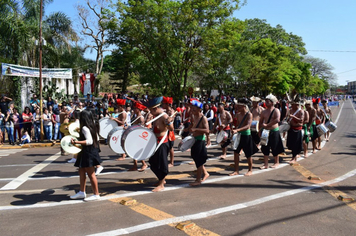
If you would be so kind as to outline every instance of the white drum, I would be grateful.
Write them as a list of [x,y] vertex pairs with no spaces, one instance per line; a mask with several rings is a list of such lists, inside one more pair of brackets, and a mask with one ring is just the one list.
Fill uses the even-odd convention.
[[266,146],[268,145],[268,142],[270,130],[264,129],[263,129],[260,140],[260,144]]
[[234,150],[236,150],[238,148],[240,141],[241,137],[241,133],[235,133],[232,138],[231,144],[231,148]]
[[68,135],[64,137],[63,137],[60,142],[61,146],[65,152],[72,154],[76,154],[80,152],[82,149],[81,145],[79,144],[73,145],[71,142],[72,138],[73,139],[77,141],[79,140],[74,136]]
[[68,130],[70,134],[71,135],[78,138],[80,137],[79,131],[77,131],[81,128],[80,127],[78,122],[74,122],[72,123],[68,126]]
[[99,134],[102,138],[107,139],[108,137],[109,132],[115,128],[119,126],[118,125],[116,121],[109,119],[111,118],[106,117],[99,120],[99,127],[100,125],[99,131],[100,129]]
[[110,131],[107,138],[108,144],[111,150],[118,154],[122,154],[125,153],[121,145],[121,138],[124,131],[123,127],[117,127]]
[[122,135],[121,141],[121,145],[126,154],[132,158],[139,161],[148,159],[154,154],[157,144],[157,139],[155,135],[151,130],[138,125],[134,125],[125,130]]
[[217,144],[220,144],[222,142],[226,142],[228,138],[228,133],[223,130],[221,131],[217,134],[216,140]]
[[317,130],[319,136],[323,136],[322,135],[327,133],[327,131],[329,131],[327,127],[323,124],[320,124],[316,126]]
[[254,119],[251,123],[251,128],[250,126],[251,131],[255,132],[259,132],[259,121],[255,120]]
[[179,143],[178,147],[178,151],[179,150],[183,152],[189,149],[193,146],[195,142],[195,138],[192,136],[190,135],[186,137]]
[[325,126],[328,128],[331,133],[335,131],[337,128],[337,126],[331,121],[329,121],[325,123]]

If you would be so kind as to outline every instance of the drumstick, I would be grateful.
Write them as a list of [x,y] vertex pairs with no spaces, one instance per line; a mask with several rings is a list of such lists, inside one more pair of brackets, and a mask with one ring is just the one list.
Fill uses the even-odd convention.
[[153,119],[147,122],[146,125],[148,125],[161,117],[167,113],[164,112],[162,113]]
[[173,117],[177,112],[176,110],[170,117]]

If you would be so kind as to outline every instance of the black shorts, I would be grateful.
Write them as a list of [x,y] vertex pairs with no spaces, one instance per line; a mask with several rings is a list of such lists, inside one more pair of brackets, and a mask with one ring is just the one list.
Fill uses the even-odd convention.
[[312,141],[316,140],[319,136],[318,132],[317,131],[316,125],[312,124],[314,125],[311,125],[312,134],[311,135],[311,141]]
[[168,142],[164,143],[162,143],[158,149],[156,151],[153,156],[150,157],[149,161],[151,170],[152,170],[159,180],[160,180],[164,179],[167,175],[169,171],[168,166],[168,159],[167,159],[170,148]]
[[266,156],[267,156],[270,154],[270,150],[272,150],[272,152],[273,156],[277,156],[280,154],[285,152],[282,140],[280,135],[279,130],[275,131],[270,131],[269,135],[268,142],[267,146],[262,145],[261,148],[262,153]]
[[303,141],[302,130],[297,130],[289,129],[287,139],[287,145],[288,149],[292,151],[292,156],[294,157],[300,153],[303,149]]
[[260,143],[260,137],[258,132],[252,131],[251,130],[251,135],[253,140],[256,145]]
[[174,146],[174,141],[168,141],[168,144],[171,150]]
[[197,168],[198,168],[206,163],[207,158],[208,160],[206,145],[204,140],[195,140],[195,142],[193,146],[191,148],[191,156],[194,161]]
[[241,135],[240,142],[238,148],[235,150],[233,151],[236,153],[240,153],[241,150],[243,150],[245,154],[246,158],[250,158],[253,154],[257,153],[259,149],[257,147],[253,140],[252,136],[250,135]]

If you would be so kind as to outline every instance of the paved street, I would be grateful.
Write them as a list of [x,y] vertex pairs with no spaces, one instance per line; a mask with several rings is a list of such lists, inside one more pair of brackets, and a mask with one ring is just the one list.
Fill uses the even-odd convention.
[[[262,154],[258,153],[253,157],[254,163],[253,175],[249,177],[242,176],[247,170],[247,162],[242,154],[239,176],[227,176],[232,171],[233,153],[230,149],[226,160],[219,160],[220,148],[215,144],[208,149],[209,159],[206,166],[211,177],[199,187],[189,187],[189,183],[194,181],[195,165],[190,165],[190,152],[180,152],[176,149],[180,139],[175,141],[175,166],[170,169],[165,190],[157,193],[151,192],[156,179],[150,168],[143,172],[127,171],[132,165],[132,160],[116,161],[117,155],[107,146],[101,145],[104,170],[98,177],[101,200],[94,202],[84,202],[80,200],[68,200],[79,188],[79,179],[76,167],[66,162],[72,156],[61,156],[59,146],[38,148],[0,150],[0,235],[120,235],[124,234],[137,235],[299,235],[354,235],[356,231],[356,203],[347,198],[356,198],[356,141],[356,118],[355,103],[347,99],[340,107],[332,107],[333,115],[338,128],[332,135],[329,142],[324,142],[322,150],[299,160],[298,165],[290,166],[287,162],[292,158],[289,151],[283,159],[283,163],[276,169],[260,170]],[[91,194],[90,182],[87,180],[87,194]],[[344,201],[339,200],[340,196]]]

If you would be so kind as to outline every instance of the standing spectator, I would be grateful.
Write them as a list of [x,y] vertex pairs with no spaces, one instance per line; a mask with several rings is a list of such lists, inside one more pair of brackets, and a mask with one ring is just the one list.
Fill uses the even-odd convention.
[[47,140],[51,142],[53,142],[52,137],[52,125],[53,127],[52,120],[52,116],[49,112],[47,108],[43,108],[43,113],[44,113],[42,118],[43,120],[43,124]]
[[60,113],[59,109],[55,109],[53,113],[55,113],[52,116],[52,121],[54,125],[54,138],[53,136],[54,141],[57,140],[59,141],[62,137],[61,138],[61,134],[59,130],[61,124],[60,121]]
[[76,104],[76,106],[79,105],[80,101],[78,96],[76,93],[74,96],[73,102],[75,106]]
[[53,109],[54,110],[58,109],[58,100],[54,100]]
[[102,99],[103,108],[106,109],[108,109],[109,103],[108,96],[106,93]]
[[16,141],[16,138],[20,143],[21,135],[21,129],[20,124],[21,120],[21,116],[18,112],[17,108],[13,108],[13,112],[12,115],[13,113],[14,130],[14,141]]
[[91,95],[89,94],[87,94],[87,97],[85,101],[87,105],[91,100]]
[[8,134],[9,144],[11,145],[15,145],[14,140],[14,125],[12,115],[12,114],[9,109],[6,113],[6,116],[4,118],[5,127]]
[[40,112],[40,108],[36,108],[36,109],[33,115],[34,130],[35,142],[38,142],[40,140],[41,130],[40,131],[41,127],[40,123],[41,121]]
[[31,108],[32,113],[35,112],[35,111],[38,106],[38,109],[40,105],[40,101],[37,99],[37,95],[35,94],[33,94],[33,97],[30,101],[30,106],[32,109]]
[[5,115],[1,112],[1,108],[0,111],[0,144],[3,144],[5,141],[5,130],[4,117]]
[[96,96],[92,95],[91,100],[92,103],[95,107],[97,104],[97,103],[95,99],[95,97]]
[[32,121],[33,117],[31,111],[30,113],[30,108],[27,106],[26,106],[23,113],[22,112],[23,126],[25,131],[27,131],[31,138],[31,136]]
[[54,102],[50,96],[47,98],[47,107],[48,109],[51,105],[53,108]]
[[12,99],[8,97],[7,97],[4,95],[2,95],[0,101],[0,105],[1,111],[3,114],[7,114],[6,113],[9,108],[9,102],[13,100]]

